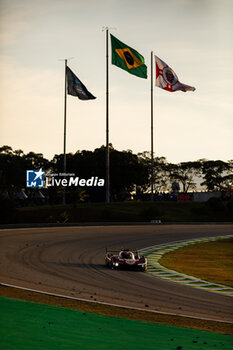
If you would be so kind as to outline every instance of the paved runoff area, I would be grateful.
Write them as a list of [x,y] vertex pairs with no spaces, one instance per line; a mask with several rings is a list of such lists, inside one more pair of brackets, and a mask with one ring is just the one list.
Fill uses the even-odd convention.
[[172,326],[132,320],[116,317],[111,317],[49,305],[22,301],[0,297],[0,308],[1,312],[0,325],[0,348],[6,350],[29,350],[77,349],[88,350],[109,349],[116,350],[123,348],[138,350],[143,349],[150,350],[154,349],[165,350],[199,350],[203,349],[208,350],[232,350],[233,336],[229,335]]
[[222,239],[232,238],[233,235],[223,235],[225,236],[210,237],[185,241],[166,244],[151,247],[140,250],[140,251],[148,260],[148,268],[147,272],[153,276],[168,280],[174,282],[201,289],[207,290],[212,292],[224,294],[229,296],[233,296],[233,288],[221,284],[213,283],[191,276],[172,270],[161,265],[159,261],[163,255],[167,253],[186,246],[194,244],[214,241]]

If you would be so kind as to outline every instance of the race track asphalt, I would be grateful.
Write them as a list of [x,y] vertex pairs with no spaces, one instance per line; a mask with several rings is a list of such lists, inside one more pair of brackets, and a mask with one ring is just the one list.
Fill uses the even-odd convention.
[[139,226],[78,226],[74,227],[15,229],[0,230],[0,282],[42,291],[125,306],[189,316],[233,322],[233,315],[232,311],[233,301],[232,297],[197,289],[156,278],[141,272],[112,270],[104,266],[105,247],[118,248],[141,249],[153,245],[188,239],[229,234],[233,234],[233,225],[143,225]]

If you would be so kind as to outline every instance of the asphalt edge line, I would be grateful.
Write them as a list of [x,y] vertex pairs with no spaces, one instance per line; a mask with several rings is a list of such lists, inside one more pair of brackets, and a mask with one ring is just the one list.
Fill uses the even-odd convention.
[[107,226],[145,226],[143,225],[150,226],[170,226],[174,225],[178,226],[180,225],[185,226],[196,225],[194,226],[203,225],[221,225],[228,226],[233,224],[233,221],[221,221],[217,222],[209,221],[211,222],[205,221],[195,222],[168,222],[154,223],[150,221],[146,221],[138,222],[134,221],[126,222],[116,222],[89,222],[67,223],[39,223],[5,224],[0,224],[0,230],[4,231],[7,230],[16,229],[18,230],[23,229],[46,228],[63,228],[76,227]]
[[128,306],[126,306],[115,304],[103,302],[91,300],[68,296],[54,293],[46,292],[29,288],[18,286],[0,282],[0,286],[2,286],[14,288],[23,290],[37,293],[51,296],[56,297],[67,299],[75,300],[83,302],[91,303],[119,308],[131,310],[135,310],[140,311],[154,313],[159,315],[160,314],[164,315],[180,317],[194,319],[206,321],[220,322],[221,323],[233,324],[233,322],[216,319],[207,318],[203,317],[192,316],[174,313],[165,312],[161,311],[151,310],[140,308],[135,308]]

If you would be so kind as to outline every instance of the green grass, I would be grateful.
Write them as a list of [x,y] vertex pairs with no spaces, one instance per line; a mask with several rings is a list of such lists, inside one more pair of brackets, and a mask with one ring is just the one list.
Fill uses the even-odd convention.
[[[80,203],[75,208],[70,205],[39,206],[31,207],[18,208],[15,216],[10,219],[12,223],[39,223],[76,222],[128,222],[149,222],[157,219],[163,222],[202,222],[215,221],[213,222],[231,221],[232,217],[227,202],[222,202],[218,203],[214,206],[207,203],[201,203],[191,202],[187,203],[167,202],[114,202],[109,204],[101,203]],[[221,210],[217,207],[220,206]]]
[[103,316],[49,305],[39,304],[0,297],[0,348],[4,350],[60,350],[70,349],[94,350],[116,350],[120,349],[149,350],[171,350],[175,349],[192,350],[208,350],[219,349],[228,350],[232,349],[233,336],[227,335],[172,326],[137,321],[114,317]]
[[187,246],[166,254],[159,260],[160,264],[171,269],[193,276],[212,282],[218,283],[233,287],[233,268],[232,270],[233,262],[233,238],[229,239],[224,239],[213,242],[201,243]]

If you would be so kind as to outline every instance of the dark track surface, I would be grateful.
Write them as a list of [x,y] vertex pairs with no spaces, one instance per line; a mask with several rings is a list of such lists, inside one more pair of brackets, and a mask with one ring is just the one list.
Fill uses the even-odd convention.
[[104,266],[105,247],[141,249],[152,245],[187,239],[226,234],[233,234],[233,225],[167,225],[163,226],[92,226],[51,228],[16,229],[0,230],[0,282],[60,294],[121,305],[165,312],[233,322],[233,315],[232,311],[233,301],[232,297],[204,291],[154,278],[144,273],[132,271],[118,271],[109,269]]

